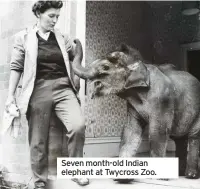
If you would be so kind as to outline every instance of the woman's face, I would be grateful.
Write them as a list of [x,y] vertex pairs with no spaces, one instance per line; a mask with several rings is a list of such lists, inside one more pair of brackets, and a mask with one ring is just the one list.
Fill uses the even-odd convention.
[[60,15],[60,9],[50,8],[51,9],[47,9],[44,13],[39,13],[38,17],[39,19],[39,25],[44,32],[48,32],[48,31],[52,30],[57,22]]

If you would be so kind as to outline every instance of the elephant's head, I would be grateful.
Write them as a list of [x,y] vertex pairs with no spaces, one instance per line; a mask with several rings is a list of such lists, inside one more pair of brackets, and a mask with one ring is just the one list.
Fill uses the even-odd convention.
[[126,45],[122,45],[119,50],[110,53],[101,59],[99,59],[90,64],[90,66],[86,69],[77,64],[74,64],[74,70],[76,74],[80,77],[85,79],[89,79],[94,87],[93,96],[99,96],[109,94],[118,94],[129,89],[137,87],[149,87],[149,74],[140,54],[137,50]]

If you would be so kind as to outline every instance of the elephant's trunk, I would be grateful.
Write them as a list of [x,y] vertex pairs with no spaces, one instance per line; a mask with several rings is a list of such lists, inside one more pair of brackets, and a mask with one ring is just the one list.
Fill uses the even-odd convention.
[[83,79],[91,79],[97,75],[97,71],[93,70],[95,69],[90,69],[83,67],[82,67],[81,63],[83,58],[83,54],[81,42],[77,39],[75,40],[76,46],[75,51],[75,55],[72,65],[73,70],[76,75]]

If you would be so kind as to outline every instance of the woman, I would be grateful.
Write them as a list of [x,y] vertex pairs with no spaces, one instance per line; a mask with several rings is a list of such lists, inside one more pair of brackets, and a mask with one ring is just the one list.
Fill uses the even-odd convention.
[[[70,157],[82,157],[85,137],[85,128],[84,121],[76,94],[78,90],[75,84],[75,78],[71,69],[71,65],[70,60],[73,60],[74,56],[81,61],[82,59],[82,54],[75,54],[76,50],[67,36],[63,36],[58,30],[54,29],[55,24],[57,23],[60,11],[63,5],[62,1],[38,1],[33,5],[32,10],[38,20],[37,25],[33,27],[20,32],[16,35],[11,60],[11,71],[9,85],[9,92],[6,105],[7,109],[12,103],[16,103],[14,95],[22,73],[23,73],[22,82],[22,88],[20,98],[18,105],[20,109],[21,115],[26,114],[29,126],[29,138],[31,161],[31,166],[35,181],[35,188],[40,189],[44,189],[47,181],[48,167],[48,157],[47,150],[48,140],[49,122],[53,108],[57,116],[65,126],[67,130],[68,144],[68,152]],[[76,182],[81,185],[85,185],[89,183],[88,179],[75,179]]]

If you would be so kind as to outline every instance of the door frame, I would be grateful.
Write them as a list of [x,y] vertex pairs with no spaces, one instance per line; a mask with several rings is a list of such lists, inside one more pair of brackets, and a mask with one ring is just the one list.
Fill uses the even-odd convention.
[[187,58],[188,60],[187,53],[189,51],[200,50],[200,40],[199,42],[195,42],[184,44],[181,45],[182,59],[183,64],[180,66],[182,66],[182,70],[187,71],[189,71],[188,67],[188,63]]

